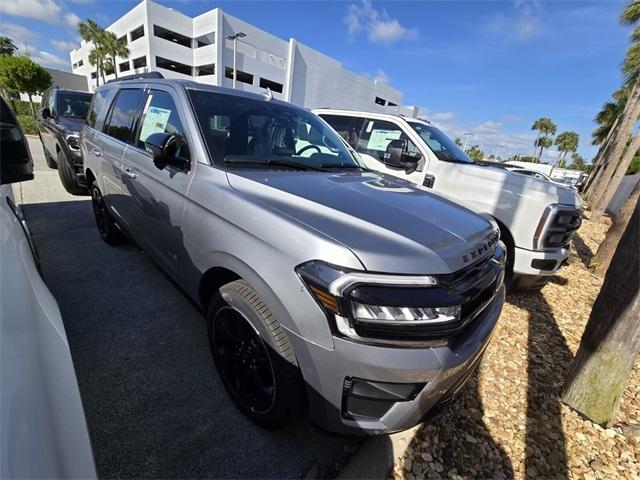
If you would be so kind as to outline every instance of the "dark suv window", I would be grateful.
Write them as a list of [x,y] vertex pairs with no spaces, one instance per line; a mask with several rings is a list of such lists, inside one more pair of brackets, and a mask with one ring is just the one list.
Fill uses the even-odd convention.
[[88,93],[74,92],[60,92],[58,96],[58,107],[59,115],[64,117],[71,118],[82,119],[86,117],[91,100],[92,95]]
[[105,131],[108,135],[125,142],[130,142],[131,134],[134,118],[138,109],[143,93],[142,89],[123,89],[119,91],[112,108],[109,119],[105,127]]
[[104,89],[96,92],[94,95],[90,105],[87,117],[87,124],[94,128],[100,129],[107,111],[107,99],[110,90]]

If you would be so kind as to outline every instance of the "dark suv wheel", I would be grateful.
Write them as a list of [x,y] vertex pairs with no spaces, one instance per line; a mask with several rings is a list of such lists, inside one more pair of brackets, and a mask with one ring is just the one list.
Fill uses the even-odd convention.
[[92,206],[97,227],[101,237],[107,244],[114,245],[122,243],[127,239],[117,226],[105,203],[97,183],[94,181],[90,187],[92,200]]
[[63,186],[67,192],[73,195],[83,195],[87,194],[87,189],[79,184],[74,171],[62,151],[59,151],[57,157],[57,166],[60,179]]
[[207,316],[210,345],[215,364],[224,385],[234,402],[245,415],[257,424],[268,429],[279,428],[298,415],[304,403],[302,378],[291,347],[284,332],[273,315],[254,290],[243,279],[222,286],[210,303]]

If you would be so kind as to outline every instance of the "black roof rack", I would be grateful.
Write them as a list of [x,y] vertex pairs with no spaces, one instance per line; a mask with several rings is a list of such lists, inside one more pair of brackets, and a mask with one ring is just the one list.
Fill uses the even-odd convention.
[[110,80],[106,83],[111,83],[120,81],[135,80],[148,78],[157,79],[164,79],[165,77],[160,72],[156,71],[141,73],[137,74],[133,74],[113,79]]

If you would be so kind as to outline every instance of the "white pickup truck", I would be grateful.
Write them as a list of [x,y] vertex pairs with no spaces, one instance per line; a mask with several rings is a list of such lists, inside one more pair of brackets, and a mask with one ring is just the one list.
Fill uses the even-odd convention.
[[[313,111],[331,125],[362,158],[368,168],[402,178],[446,196],[477,211],[489,214],[496,220],[501,230],[501,237],[508,249],[507,271],[513,288],[541,288],[568,258],[571,237],[581,224],[582,200],[572,189],[511,172],[505,169],[475,163],[446,135],[428,122],[393,114],[329,109],[318,109]],[[391,150],[399,148],[403,151],[400,155],[391,155]]]

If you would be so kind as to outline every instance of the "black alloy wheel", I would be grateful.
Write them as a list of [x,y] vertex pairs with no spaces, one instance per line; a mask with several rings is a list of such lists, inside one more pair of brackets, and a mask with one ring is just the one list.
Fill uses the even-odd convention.
[[275,399],[276,384],[273,366],[264,343],[258,333],[242,314],[230,306],[223,306],[216,313],[213,319],[212,340],[214,357],[224,382],[230,392],[241,406],[253,413],[260,414],[267,413],[272,409]]

